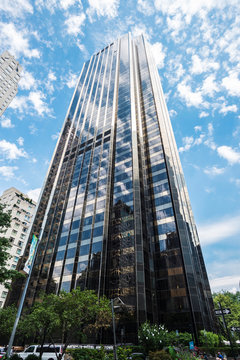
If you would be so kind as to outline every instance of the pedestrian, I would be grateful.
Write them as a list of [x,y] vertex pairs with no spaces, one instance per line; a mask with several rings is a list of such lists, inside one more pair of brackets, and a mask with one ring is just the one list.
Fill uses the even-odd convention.
[[217,355],[216,359],[219,360],[223,360],[224,358],[222,354],[220,353],[222,352],[218,352]]

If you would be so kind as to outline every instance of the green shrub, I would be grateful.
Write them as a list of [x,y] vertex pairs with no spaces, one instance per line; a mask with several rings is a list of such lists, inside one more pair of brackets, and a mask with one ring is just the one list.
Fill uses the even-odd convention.
[[138,336],[140,345],[144,348],[144,352],[146,355],[150,351],[154,351],[161,350],[166,344],[167,346],[167,338],[168,330],[164,328],[164,326],[163,325],[151,324],[148,322],[144,322],[146,323],[142,324],[138,332]]
[[21,360],[21,358],[18,354],[14,354],[10,356],[9,360]]
[[74,360],[104,360],[106,356],[106,352],[105,352],[104,348],[99,349],[101,350],[93,349],[81,348],[83,349],[72,349],[68,351]]
[[150,352],[149,355],[150,360],[172,360],[171,356],[164,350],[159,350],[161,351]]

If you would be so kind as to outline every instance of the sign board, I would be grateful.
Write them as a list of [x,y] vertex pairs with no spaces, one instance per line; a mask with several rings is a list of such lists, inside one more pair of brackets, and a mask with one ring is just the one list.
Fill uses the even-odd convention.
[[189,348],[190,350],[194,350],[194,343],[195,342],[191,341],[189,343]]
[[240,327],[233,326],[229,329],[232,331],[240,331]]
[[222,309],[217,309],[213,310],[215,311],[215,315],[220,316],[224,314],[226,315],[231,314],[231,310],[228,308],[224,309],[220,310]]

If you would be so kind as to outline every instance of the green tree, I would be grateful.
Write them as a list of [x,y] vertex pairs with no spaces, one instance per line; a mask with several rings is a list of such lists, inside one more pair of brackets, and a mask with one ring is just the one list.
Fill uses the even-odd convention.
[[4,205],[0,204],[0,284],[4,285],[6,288],[10,288],[10,284],[11,280],[15,279],[18,277],[22,277],[23,275],[18,272],[18,271],[10,269],[7,268],[8,259],[12,256],[7,252],[10,247],[9,239],[3,236],[6,230],[10,227],[11,221],[11,216],[10,212],[8,212],[4,211],[5,207]]
[[[229,315],[225,315],[225,320],[228,327],[230,330],[230,327],[235,326],[239,327],[240,325],[240,293],[239,291],[234,294],[230,292],[226,291],[222,291],[224,292],[214,293],[213,295],[213,299],[215,307],[217,310],[219,307],[219,301],[221,304],[222,308],[230,308],[231,312],[231,314]],[[218,315],[218,319],[220,326],[221,332],[226,338],[226,333],[223,325],[222,318]],[[234,336],[235,340],[240,338],[240,333],[235,331]]]
[[55,307],[56,295],[51,294],[49,295],[43,295],[38,303],[37,301],[32,308],[30,313],[23,316],[19,324],[18,329],[18,336],[30,339],[35,339],[39,342],[41,346],[40,353],[40,358],[42,357],[43,345],[45,342],[51,335],[54,330],[58,325],[59,321],[58,320],[57,314],[55,311]]
[[1,342],[7,342],[11,334],[11,333],[14,323],[16,317],[17,311],[16,307],[12,306],[8,306],[10,307],[2,308],[0,310],[0,336]]
[[138,332],[138,336],[140,345],[142,345],[146,354],[148,354],[150,350],[151,351],[161,350],[167,343],[168,330],[166,329],[165,329],[164,325],[151,324],[148,322],[144,322],[141,326]]
[[101,328],[110,326],[111,322],[111,311],[108,298],[102,297],[98,298],[94,291],[87,290],[83,291],[78,288],[69,293],[62,291],[59,295],[49,294],[42,296],[39,302],[35,303],[29,314],[24,316],[19,327],[19,333],[27,337],[34,337],[41,343],[40,357],[41,357],[44,342],[49,341],[54,344],[56,339],[59,340],[59,333],[61,336],[61,343],[64,344],[63,351],[59,357],[60,360],[65,353],[66,349],[73,337],[79,338],[83,335],[85,331],[97,331]]
[[106,328],[110,326],[111,322],[111,311],[109,301],[106,297],[102,297],[98,298],[94,291],[88,290],[81,291],[80,287],[69,293],[62,291],[59,296],[56,297],[55,308],[55,312],[57,313],[59,329],[61,329],[62,339],[62,343],[64,344],[63,355],[70,341],[73,334],[79,338],[87,331],[97,331],[101,328]]

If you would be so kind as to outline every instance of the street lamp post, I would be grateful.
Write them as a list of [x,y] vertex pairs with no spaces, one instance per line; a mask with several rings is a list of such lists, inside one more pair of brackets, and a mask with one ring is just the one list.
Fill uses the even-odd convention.
[[114,341],[113,350],[114,356],[114,360],[118,360],[117,356],[116,341],[116,333],[115,322],[114,305],[114,299],[111,299],[111,303],[112,315],[112,319],[113,335]]
[[113,335],[114,341],[113,349],[114,355],[114,360],[118,360],[117,354],[116,337],[116,331],[115,318],[115,314],[114,309],[116,309],[122,307],[127,307],[127,306],[118,296],[117,298],[111,299],[112,318]]

